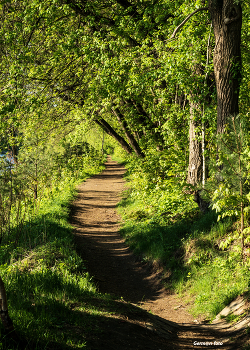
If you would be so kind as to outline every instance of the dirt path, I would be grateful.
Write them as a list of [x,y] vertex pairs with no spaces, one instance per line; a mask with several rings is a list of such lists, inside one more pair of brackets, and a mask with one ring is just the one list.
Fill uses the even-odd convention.
[[[126,169],[109,158],[105,169],[102,173],[91,178],[79,186],[79,194],[73,205],[72,223],[75,227],[75,234],[77,249],[85,261],[88,270],[98,286],[100,292],[116,295],[117,299],[122,298],[126,301],[134,304],[134,312],[138,313],[137,305],[157,316],[157,318],[145,312],[138,318],[133,316],[124,323],[115,322],[112,326],[112,333],[108,332],[105,325],[101,345],[97,341],[90,349],[129,349],[184,349],[203,348],[203,346],[194,346],[194,341],[210,341],[209,349],[219,347],[211,345],[215,341],[221,341],[223,334],[205,331],[195,329],[194,319],[187,311],[180,299],[167,293],[163,288],[160,282],[160,272],[137,260],[119,234],[119,217],[115,209],[124,186],[123,175]],[[164,328],[169,326],[173,333],[178,333],[178,339],[170,340],[168,334],[164,334]],[[224,344],[218,348],[228,349],[231,348],[224,338]],[[181,324],[189,324],[189,328],[182,328]],[[118,345],[115,340],[121,341],[124,346]],[[179,324],[172,324],[164,320],[172,321]],[[208,348],[207,344],[204,348]]]

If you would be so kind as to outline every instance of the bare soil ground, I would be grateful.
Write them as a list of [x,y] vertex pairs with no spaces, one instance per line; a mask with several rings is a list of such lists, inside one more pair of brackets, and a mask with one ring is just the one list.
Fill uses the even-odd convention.
[[117,311],[114,315],[101,319],[98,323],[99,331],[89,338],[87,345],[90,350],[123,350],[150,349],[154,350],[177,349],[240,349],[241,345],[229,339],[227,332],[219,327],[215,328],[208,325],[200,326],[195,323],[193,317],[189,314],[185,305],[177,296],[171,294],[162,287],[161,280],[161,271],[140,261],[133,254],[119,233],[120,219],[116,211],[116,206],[120,199],[124,186],[124,178],[125,168],[113,161],[109,157],[105,169],[102,173],[91,178],[78,187],[79,195],[73,204],[72,217],[72,222],[75,228],[75,238],[78,251],[85,261],[88,270],[93,277],[101,293],[113,294],[117,304]]

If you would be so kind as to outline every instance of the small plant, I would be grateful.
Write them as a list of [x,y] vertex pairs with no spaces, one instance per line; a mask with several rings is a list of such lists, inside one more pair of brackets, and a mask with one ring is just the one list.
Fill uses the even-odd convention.
[[225,319],[227,323],[235,323],[239,321],[240,319],[244,317],[246,313],[239,315],[235,315],[234,313],[230,313],[226,316],[221,316],[221,319]]

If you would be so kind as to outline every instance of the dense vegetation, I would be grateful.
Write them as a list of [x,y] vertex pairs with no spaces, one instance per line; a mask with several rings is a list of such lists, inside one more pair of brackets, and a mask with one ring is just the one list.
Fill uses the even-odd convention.
[[[92,290],[88,280],[74,266],[81,264],[76,256],[61,248],[61,240],[71,240],[67,224],[63,192],[67,205],[76,182],[100,170],[104,152],[112,153],[126,160],[130,187],[121,205],[121,211],[125,220],[124,235],[136,251],[146,260],[157,260],[166,267],[166,284],[180,292],[186,290],[195,296],[196,313],[205,312],[211,319],[228,301],[249,288],[250,242],[249,215],[250,208],[249,167],[250,162],[249,135],[249,110],[250,106],[249,85],[250,50],[249,3],[243,0],[174,1],[164,0],[111,0],[107,1],[83,0],[26,0],[22,1],[0,0],[0,107],[1,161],[0,184],[1,274],[9,292],[22,289],[21,295],[36,299],[34,292],[24,291],[28,282],[35,290],[41,276],[58,280],[63,287]],[[10,303],[13,317],[18,325],[18,317],[24,317],[17,307],[14,296]],[[51,293],[51,300],[63,300],[63,288]],[[38,292],[48,299],[50,294],[45,289]]]
[[[208,210],[205,214],[200,212],[198,207],[191,197],[184,192],[178,178],[164,179],[153,183],[155,167],[148,168],[147,162],[143,161],[139,164],[131,159],[126,161],[127,173],[127,179],[129,187],[124,194],[124,198],[119,205],[119,211],[122,216],[124,223],[121,233],[132,248],[142,259],[160,268],[164,266],[163,283],[169,289],[183,297],[182,302],[191,303],[190,311],[195,317],[199,316],[203,319],[211,320],[228,304],[239,295],[249,291],[250,279],[248,249],[246,245],[242,258],[242,250],[240,228],[240,223],[235,216],[218,220],[218,214],[213,210]],[[147,161],[157,161],[151,158]]]
[[[58,343],[58,348],[84,347],[86,335],[92,327],[92,321],[88,320],[82,316],[80,301],[100,297],[84,266],[82,259],[76,254],[73,240],[72,229],[68,222],[69,212],[69,205],[76,192],[76,185],[95,173],[100,172],[103,168],[102,164],[104,160],[103,154],[86,142],[78,144],[73,141],[76,135],[71,133],[63,137],[60,142],[60,135],[57,129],[57,137],[51,135],[46,137],[46,145],[40,147],[36,144],[35,149],[31,147],[31,139],[23,141],[18,153],[18,164],[10,165],[3,156],[1,167],[1,186],[0,190],[1,200],[1,249],[0,254],[1,276],[5,284],[11,319],[21,339],[14,334],[12,341],[5,337],[1,326],[1,349],[12,349],[23,348],[29,343],[29,348],[36,349],[44,349]],[[86,315],[100,315],[105,312],[90,302],[86,307]],[[84,327],[81,338],[75,332],[65,326],[65,319],[76,327]],[[79,309],[79,313],[72,312],[72,308]],[[3,289],[0,294],[3,300]],[[11,323],[6,325],[11,329]]]

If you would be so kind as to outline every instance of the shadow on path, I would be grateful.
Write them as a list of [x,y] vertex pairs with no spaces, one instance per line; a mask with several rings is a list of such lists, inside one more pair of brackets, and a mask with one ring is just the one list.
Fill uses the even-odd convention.
[[139,262],[133,255],[119,233],[119,218],[115,210],[115,208],[120,199],[120,195],[124,186],[123,176],[126,170],[120,165],[109,160],[106,164],[106,168],[102,173],[91,178],[78,187],[79,193],[77,198],[73,205],[72,216],[72,222],[75,227],[75,236],[78,252],[86,262],[88,270],[95,280],[99,288],[100,292],[113,294],[126,300],[135,303],[148,299],[152,300],[157,298],[163,293],[163,289],[155,272],[143,263]]
[[[151,302],[162,297],[165,309],[167,306],[165,302],[169,297],[160,282],[159,272],[136,258],[132,253],[119,233],[119,217],[116,212],[115,208],[120,199],[121,192],[124,188],[123,176],[126,170],[120,165],[114,162],[109,158],[105,169],[102,173],[91,178],[78,187],[78,196],[72,206],[71,221],[75,228],[74,233],[78,252],[82,257],[89,272],[93,277],[98,287],[100,292],[112,294],[117,297],[136,304],[146,301]],[[103,331],[92,343],[91,349],[141,349],[139,343],[143,345],[143,349],[199,349],[204,348],[215,349],[237,349],[225,339],[223,346],[214,345],[216,341],[221,341],[226,335],[223,330],[215,330],[208,326],[199,327],[191,324],[181,325],[151,314],[143,310],[145,314],[144,323],[135,324],[132,315],[127,321],[108,318],[103,325]],[[209,342],[209,345],[199,346],[194,345],[194,342]],[[152,345],[152,336],[157,333],[160,338],[153,338],[156,346]],[[139,333],[140,327],[144,330]]]

